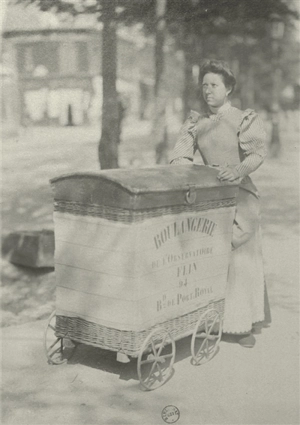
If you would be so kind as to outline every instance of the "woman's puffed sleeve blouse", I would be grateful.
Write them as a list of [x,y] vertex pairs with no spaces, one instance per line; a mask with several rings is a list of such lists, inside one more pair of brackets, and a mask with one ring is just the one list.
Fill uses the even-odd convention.
[[[254,110],[248,109],[242,112],[235,108],[230,107],[232,115],[233,116],[237,113],[241,114],[240,124],[238,125],[236,134],[238,139],[239,147],[242,153],[243,160],[234,167],[237,178],[243,178],[257,169],[263,161],[267,153],[265,145],[266,135],[262,120]],[[181,128],[179,136],[169,161],[173,164],[184,164],[192,162],[195,153],[198,148],[197,140],[198,122],[202,116],[197,112],[191,111],[187,119]]]
[[266,134],[262,120],[256,112],[250,109],[246,109],[243,113],[241,122],[237,132],[240,147],[245,157],[241,163],[235,167],[239,177],[244,177],[256,170],[262,163],[267,154],[266,145]]
[[192,162],[195,153],[197,148],[196,140],[197,136],[197,129],[196,125],[199,119],[200,114],[195,111],[191,111],[187,119],[182,126],[178,138],[171,156],[170,162],[173,164],[186,164]]

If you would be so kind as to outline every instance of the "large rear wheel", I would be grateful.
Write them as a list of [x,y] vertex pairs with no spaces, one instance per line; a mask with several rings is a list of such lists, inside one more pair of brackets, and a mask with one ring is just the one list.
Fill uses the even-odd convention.
[[194,365],[198,365],[203,364],[209,361],[215,354],[218,348],[222,333],[222,319],[220,314],[217,310],[213,309],[209,309],[201,315],[197,323],[192,336],[191,345],[192,361],[190,362]]

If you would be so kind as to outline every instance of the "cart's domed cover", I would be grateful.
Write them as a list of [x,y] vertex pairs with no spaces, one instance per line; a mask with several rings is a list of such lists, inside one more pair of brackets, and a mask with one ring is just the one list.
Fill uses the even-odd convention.
[[177,205],[188,202],[186,197],[187,191],[191,191],[194,197],[193,204],[199,200],[219,200],[234,197],[237,191],[237,186],[217,180],[218,170],[212,166],[192,165],[158,166],[153,168],[133,169],[118,169],[99,171],[99,173],[78,173],[66,175],[51,180],[55,190],[55,200],[61,200],[85,204],[104,205],[137,210],[135,209],[153,208],[161,206]]

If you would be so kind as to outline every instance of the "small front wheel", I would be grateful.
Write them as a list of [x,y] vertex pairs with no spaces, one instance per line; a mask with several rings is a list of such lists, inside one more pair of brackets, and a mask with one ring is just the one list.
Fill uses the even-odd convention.
[[194,365],[198,365],[203,364],[209,361],[214,356],[216,352],[221,338],[222,332],[222,321],[220,313],[214,309],[209,309],[201,315],[197,323],[192,336],[191,345],[192,361],[190,362]]
[[74,352],[76,345],[70,339],[66,337],[56,336],[56,311],[53,311],[48,320],[46,328],[44,334],[44,347],[46,356],[49,364],[57,364],[55,365],[66,363],[68,359],[70,359]]
[[173,371],[173,367],[176,349],[174,340],[169,332],[164,331],[161,329],[154,329],[147,337],[143,344],[138,357],[138,374],[141,385],[147,390],[153,390],[163,385],[170,377]]

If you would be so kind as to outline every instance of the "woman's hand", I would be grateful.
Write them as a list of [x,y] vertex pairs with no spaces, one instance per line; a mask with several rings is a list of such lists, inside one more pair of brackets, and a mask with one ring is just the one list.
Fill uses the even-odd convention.
[[220,181],[226,181],[233,182],[237,180],[238,184],[241,180],[241,179],[239,176],[237,171],[236,170],[229,167],[224,167],[222,168],[221,168],[219,173],[217,177]]

